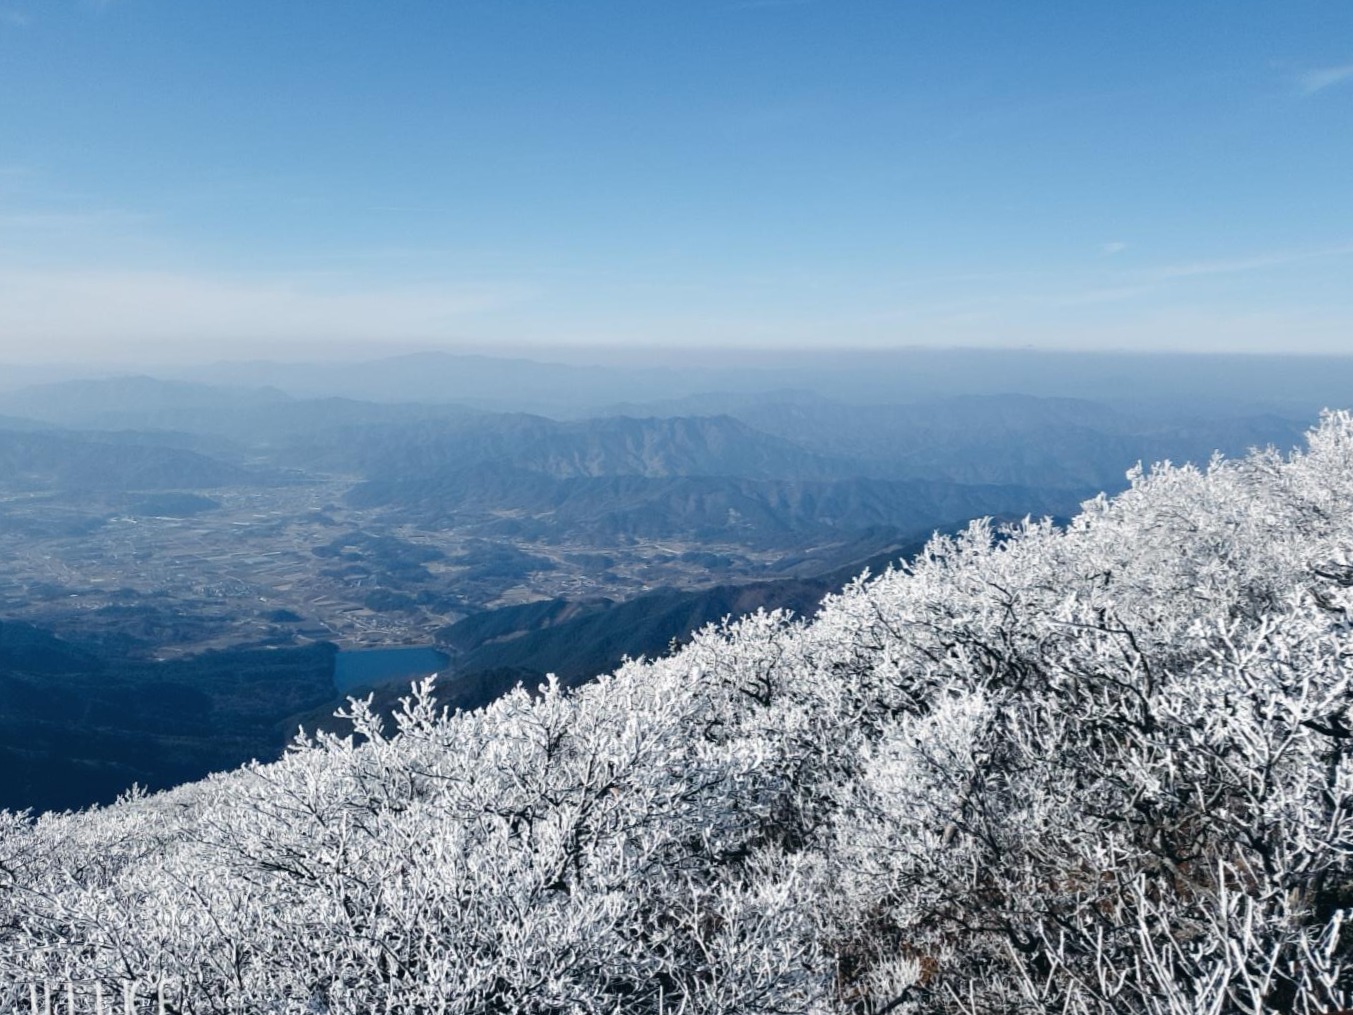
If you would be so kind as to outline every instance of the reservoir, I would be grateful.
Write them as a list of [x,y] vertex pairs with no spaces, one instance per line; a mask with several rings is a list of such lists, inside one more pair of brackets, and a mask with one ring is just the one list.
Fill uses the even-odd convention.
[[361,688],[394,682],[408,683],[437,672],[444,672],[450,660],[449,656],[431,647],[397,647],[338,651],[335,659],[334,686],[339,693],[346,694]]

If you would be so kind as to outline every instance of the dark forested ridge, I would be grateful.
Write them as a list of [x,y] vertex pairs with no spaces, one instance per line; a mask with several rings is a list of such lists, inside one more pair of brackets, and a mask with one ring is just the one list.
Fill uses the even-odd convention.
[[321,644],[295,648],[222,650],[183,660],[156,662],[99,646],[78,645],[25,624],[0,622],[0,807],[40,810],[78,808],[111,801],[134,785],[160,790],[256,759],[274,759],[296,730],[292,718],[338,701],[333,688],[333,645]]
[[486,674],[497,679],[504,690],[519,681],[532,687],[552,672],[565,686],[574,686],[596,674],[616,668],[624,658],[659,657],[707,625],[765,610],[781,610],[800,617],[813,617],[824,597],[839,590],[863,572],[879,572],[910,559],[927,541],[921,538],[824,574],[809,577],[717,586],[696,591],[669,589],[656,590],[619,603],[605,599],[586,601],[553,600],[477,613],[439,632],[439,638],[458,653],[455,661],[456,683],[450,684],[460,704],[479,705],[469,684],[461,691],[458,681],[469,678],[482,681]]

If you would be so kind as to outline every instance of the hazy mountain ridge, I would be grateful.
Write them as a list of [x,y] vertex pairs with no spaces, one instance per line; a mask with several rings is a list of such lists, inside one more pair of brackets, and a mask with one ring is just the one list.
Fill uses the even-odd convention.
[[[1205,461],[1216,451],[1233,456],[1274,443],[1281,451],[1299,445],[1308,422],[1260,411],[1245,415],[1193,415],[1186,407],[1150,412],[1084,399],[1007,394],[957,397],[885,404],[854,404],[827,399],[808,392],[774,392],[753,396],[698,396],[648,407],[651,411],[676,415],[701,412],[728,414],[765,433],[779,436],[815,454],[853,459],[859,474],[882,478],[944,479],[961,483],[1007,483],[1056,487],[1122,488],[1124,462]],[[631,412],[634,407],[620,406],[612,411]]]
[[179,432],[224,439],[240,445],[261,447],[288,446],[311,435],[328,435],[358,425],[394,424],[436,419],[455,420],[478,414],[466,406],[447,403],[378,403],[334,396],[295,398],[271,388],[227,388],[170,381],[148,377],[116,378],[88,381],[67,381],[0,394],[0,406],[19,414],[27,423],[42,426],[101,431]]
[[[401,401],[371,402],[325,392],[295,397],[275,388],[231,389],[138,377],[45,386],[0,396],[0,410],[66,426],[102,429],[177,431],[227,438],[280,464],[361,473],[370,478],[491,461],[556,475],[726,475],[747,478],[814,479],[860,477],[1083,488],[1121,488],[1126,462],[1206,459],[1215,449],[1238,455],[1253,445],[1294,446],[1315,410],[1273,413],[1259,394],[1229,406],[1173,395],[1179,381],[1150,383],[1137,359],[1120,364],[1108,357],[1104,378],[1123,384],[1114,401],[1008,392],[1032,382],[1028,368],[1015,370],[1006,392],[947,396],[904,376],[889,401],[843,400],[830,387],[776,390],[774,368],[746,374],[749,390],[699,393],[616,406],[606,402],[559,420],[517,411],[484,412],[456,402],[460,387],[430,393],[424,384],[409,384]],[[549,364],[481,360],[500,373],[503,394],[517,389],[524,408],[531,400],[509,380],[519,374],[550,378],[560,388],[582,367],[553,375]],[[421,357],[433,378],[456,367],[456,357]],[[1330,362],[1324,376],[1315,371],[1307,382],[1336,386],[1341,364]],[[405,375],[405,360],[367,365]],[[591,390],[613,374],[604,369],[580,390]],[[1294,371],[1291,364],[1272,363],[1275,378]],[[1223,358],[1212,365],[1220,371],[1241,369]]]
[[277,477],[186,448],[125,440],[104,435],[77,434],[54,431],[0,431],[0,486],[36,490],[54,489],[68,491],[97,490],[128,491],[176,489],[205,489],[275,482]]
[[1042,398],[1078,398],[1111,402],[1151,414],[1191,407],[1196,415],[1234,415],[1257,411],[1313,418],[1322,405],[1339,404],[1353,384],[1353,357],[1208,354],[1085,353],[1026,349],[913,347],[900,349],[778,350],[773,357],[756,350],[706,351],[694,366],[688,356],[653,351],[647,363],[626,362],[615,350],[539,350],[535,359],[429,352],[350,363],[227,363],[176,371],[179,376],[198,383],[277,388],[297,397],[332,395],[381,402],[459,402],[479,408],[572,416],[595,415],[623,398],[634,406],[704,396],[758,397],[766,392],[800,390],[852,405],[927,401],[965,395],[984,397],[1021,393]]
[[228,412],[252,409],[289,400],[282,392],[264,387],[232,388],[139,375],[124,375],[106,378],[68,380],[32,386],[0,394],[0,404],[14,414],[70,426],[97,429],[180,429],[161,421],[173,419],[176,413]]
[[486,464],[475,468],[416,479],[370,480],[350,491],[349,502],[358,507],[388,507],[395,515],[433,526],[449,518],[478,522],[486,534],[546,539],[567,533],[609,538],[621,537],[719,539],[754,546],[795,546],[808,536],[886,527],[907,531],[946,526],[977,515],[1021,513],[1065,514],[1092,490],[1042,490],[1012,486],[969,486],[945,482],[854,479],[836,481],[785,481],[696,476],[657,479],[626,475],[563,479]]
[[377,480],[468,469],[487,463],[561,478],[616,476],[670,477],[681,476],[732,476],[748,478],[837,478],[853,474],[852,463],[816,455],[787,440],[762,433],[731,417],[609,418],[565,422],[524,414],[479,414],[459,421],[433,420],[411,424],[381,424],[335,430],[305,452],[334,467],[347,467]]

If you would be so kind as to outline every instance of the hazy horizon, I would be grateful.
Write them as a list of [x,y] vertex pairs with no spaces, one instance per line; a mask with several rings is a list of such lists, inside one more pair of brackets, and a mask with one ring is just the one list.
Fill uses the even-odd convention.
[[66,404],[143,406],[153,415],[126,417],[122,426],[162,428],[179,424],[154,416],[152,406],[184,408],[197,403],[248,405],[283,398],[303,403],[336,398],[359,404],[454,406],[488,412],[527,413],[561,420],[613,415],[705,417],[736,414],[752,405],[889,405],[1001,399],[1064,400],[1182,419],[1265,413],[1312,421],[1321,409],[1343,406],[1353,385],[1353,355],[1316,355],[1051,351],[1029,349],[937,348],[760,350],[726,348],[695,356],[687,350],[638,347],[618,351],[579,347],[536,348],[503,355],[447,350],[416,351],[400,355],[343,357],[223,359],[208,362],[0,364],[0,421],[75,421]]
[[865,361],[894,360],[908,357],[985,356],[1095,362],[1123,361],[1204,362],[1353,362],[1353,348],[1324,351],[1298,351],[1282,349],[1222,350],[1111,348],[1096,349],[1029,345],[813,345],[774,347],[726,344],[699,349],[699,360],[691,361],[692,347],[679,345],[525,344],[406,344],[354,343],[348,344],[300,343],[293,345],[238,343],[226,349],[181,349],[131,350],[120,355],[53,358],[35,350],[31,357],[6,355],[0,350],[0,369],[78,377],[150,376],[167,378],[214,368],[256,365],[287,367],[383,363],[427,357],[639,369],[681,367],[773,369],[777,364],[831,360],[846,365]]

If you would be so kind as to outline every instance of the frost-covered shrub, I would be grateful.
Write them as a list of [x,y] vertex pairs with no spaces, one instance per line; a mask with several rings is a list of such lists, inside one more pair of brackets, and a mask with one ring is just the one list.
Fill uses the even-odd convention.
[[501,1012],[807,1012],[1330,1013],[1353,1005],[1353,732],[1349,611],[1353,598],[1353,417],[1327,414],[1305,453],[1134,473],[1124,495],[1091,501],[1064,530],[1039,521],[1001,532],[977,522],[958,538],[938,538],[911,564],[852,584],[808,623],[769,613],[705,630],[669,659],[633,662],[576,692],[519,690],[474,714],[440,714],[426,684],[414,690],[391,733],[362,701],[350,708],[354,737],[301,739],[284,759],[81,815],[0,818],[0,979],[162,982],[178,1011]]

